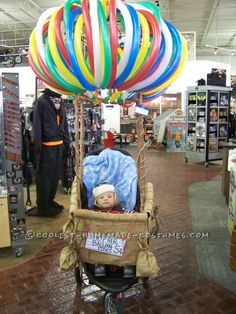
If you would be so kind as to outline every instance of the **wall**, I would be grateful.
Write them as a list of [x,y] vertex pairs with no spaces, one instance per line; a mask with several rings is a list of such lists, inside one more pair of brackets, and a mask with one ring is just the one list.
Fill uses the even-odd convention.
[[232,75],[236,75],[236,55],[232,56],[232,55],[225,56],[217,55],[212,54],[212,56],[199,56],[198,55],[197,60],[204,60],[218,62],[229,64],[231,67],[231,73]]
[[215,68],[226,69],[226,85],[230,87],[230,82],[231,68],[230,64],[216,62],[204,60],[198,60],[196,61],[187,61],[184,70],[179,78],[168,88],[167,93],[174,93],[181,92],[182,95],[181,100],[181,110],[185,110],[186,91],[188,86],[197,86],[197,81],[202,78],[206,80],[207,76],[207,73],[210,73],[212,68]]

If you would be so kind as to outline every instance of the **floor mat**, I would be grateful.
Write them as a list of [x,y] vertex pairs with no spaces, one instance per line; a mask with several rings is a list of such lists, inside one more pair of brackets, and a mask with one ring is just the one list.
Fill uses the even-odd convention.
[[[17,266],[27,261],[40,252],[43,247],[47,245],[50,240],[54,237],[59,237],[63,236],[61,233],[62,227],[67,220],[69,215],[69,211],[68,211],[70,195],[66,194],[60,186],[57,192],[56,199],[59,203],[64,205],[65,209],[62,213],[57,216],[53,218],[32,216],[26,216],[26,244],[23,248],[23,253],[20,257],[16,257],[14,253],[10,248],[5,248],[0,250],[1,257],[0,260],[0,271],[6,270]],[[31,197],[32,203],[34,206],[36,197],[35,184],[31,188]],[[24,192],[26,194],[26,190],[24,187]]]
[[203,275],[228,288],[236,292],[236,272],[232,271],[229,266],[230,258],[230,252],[231,236],[229,231],[227,228],[227,221],[228,209],[221,191],[221,181],[216,181],[200,182],[192,184],[189,188],[189,202],[192,213],[193,232],[197,233],[200,232],[206,234],[205,238],[196,240],[196,250],[199,272]]

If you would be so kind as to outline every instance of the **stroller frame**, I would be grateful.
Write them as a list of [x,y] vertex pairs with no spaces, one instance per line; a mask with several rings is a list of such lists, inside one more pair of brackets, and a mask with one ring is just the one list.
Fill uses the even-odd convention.
[[[141,279],[144,287],[146,289],[148,277],[142,277],[124,278],[115,273],[109,274],[105,277],[96,277],[89,266],[88,261],[80,260],[76,267],[74,272],[76,283],[80,285],[83,283],[83,271],[87,276],[90,283],[94,284],[105,292],[103,301],[105,314],[114,313],[122,314],[124,311],[124,302],[125,298],[124,293],[131,287]],[[144,172],[144,159],[143,150],[144,146],[143,137],[143,120],[142,115],[138,117],[137,129],[138,139],[141,139],[141,144],[138,142],[139,153],[137,162],[138,168],[138,176],[139,180],[137,192],[137,197],[135,209],[138,213],[142,207],[140,215],[144,215],[148,226],[152,226],[153,220],[155,220],[153,208],[153,194],[152,199],[148,198],[146,204],[144,203],[145,193],[146,185],[145,187]],[[82,182],[83,174],[83,144],[82,137],[78,136],[75,142],[75,149],[77,153],[76,160],[77,160],[76,167],[76,177],[74,181],[74,189],[72,185],[71,196],[74,195],[80,196],[80,202],[71,201],[70,212],[76,216],[76,212],[82,212],[77,208],[87,208],[87,200],[84,193],[85,186]],[[83,134],[83,125],[78,123],[79,116],[78,103],[75,102],[75,127],[80,135]],[[89,155],[97,155],[105,148],[86,154]],[[80,115],[83,115],[83,102],[80,103]],[[128,152],[121,150],[117,150],[124,154],[130,156]],[[117,266],[123,266],[126,264],[121,264]],[[94,211],[86,211],[90,213]],[[150,228],[148,232],[152,232]],[[147,243],[149,243],[149,239],[147,239]],[[139,190],[140,185],[142,189]]]

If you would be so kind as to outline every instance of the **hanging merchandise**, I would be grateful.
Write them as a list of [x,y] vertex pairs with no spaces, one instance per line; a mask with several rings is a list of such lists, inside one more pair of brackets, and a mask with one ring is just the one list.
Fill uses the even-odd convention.
[[26,108],[28,109],[21,110],[21,123],[22,145],[22,170],[24,186],[26,187],[27,194],[25,204],[25,213],[27,214],[34,209],[35,209],[35,206],[32,206],[31,196],[30,191],[30,187],[33,182],[35,174],[34,175],[33,165],[35,161],[34,160],[34,147],[32,133],[32,126],[30,121],[30,117],[32,113],[33,108]]
[[[63,105],[66,111],[67,122],[68,126],[68,130],[70,141],[70,149],[63,152],[63,160],[62,181],[64,189],[66,193],[70,192],[71,188],[75,175],[75,145],[74,147],[75,139],[75,129],[74,125],[75,117],[75,113],[74,106],[72,101],[68,99],[65,99]],[[91,151],[99,147],[101,143],[101,111],[100,107],[96,106],[94,107],[90,101],[85,102],[85,106],[83,118],[84,130],[84,153],[86,154]]]
[[[141,92],[143,96],[143,102],[150,101],[163,93],[181,73],[187,57],[187,47],[184,37],[172,24],[162,19],[158,7],[153,3],[143,1],[138,3],[126,2],[119,0],[101,1],[95,0],[69,0],[63,5],[46,10],[40,17],[30,37],[29,62],[36,75],[52,89],[62,94],[85,94],[91,99],[103,100],[96,89],[111,89],[106,96],[106,101],[110,97],[110,102],[119,102],[121,92],[127,90],[125,96],[126,100],[133,99],[134,92]],[[120,100],[124,102],[125,98]]]
[[2,73],[2,90],[0,93],[0,116],[1,120],[0,139],[1,139],[0,143],[2,147],[0,165],[1,169],[0,182],[1,221],[0,226],[1,233],[0,236],[0,247],[12,246],[12,248],[16,254],[16,256],[20,256],[26,243],[25,238],[26,227],[25,222],[24,200],[23,191],[22,158],[21,153],[21,120],[19,102],[19,82],[18,74],[12,73]]

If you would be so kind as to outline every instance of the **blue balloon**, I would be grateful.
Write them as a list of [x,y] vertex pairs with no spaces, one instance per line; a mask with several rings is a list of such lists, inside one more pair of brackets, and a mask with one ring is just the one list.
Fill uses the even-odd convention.
[[133,25],[133,35],[132,46],[130,54],[131,57],[123,71],[115,81],[113,85],[114,88],[116,88],[126,80],[126,79],[129,75],[134,65],[138,55],[139,50],[140,38],[140,27],[138,15],[135,9],[129,5],[127,3],[127,7],[131,16]]
[[68,53],[71,64],[75,75],[83,86],[84,88],[90,91],[94,91],[96,88],[96,86],[91,84],[87,81],[80,68],[78,63],[77,62],[76,55],[74,47],[73,33],[74,29],[74,23],[77,17],[77,16],[81,14],[81,8],[78,7],[71,10],[69,15],[68,22],[68,24],[65,20],[65,27],[67,36],[65,37],[67,38],[66,43]]

